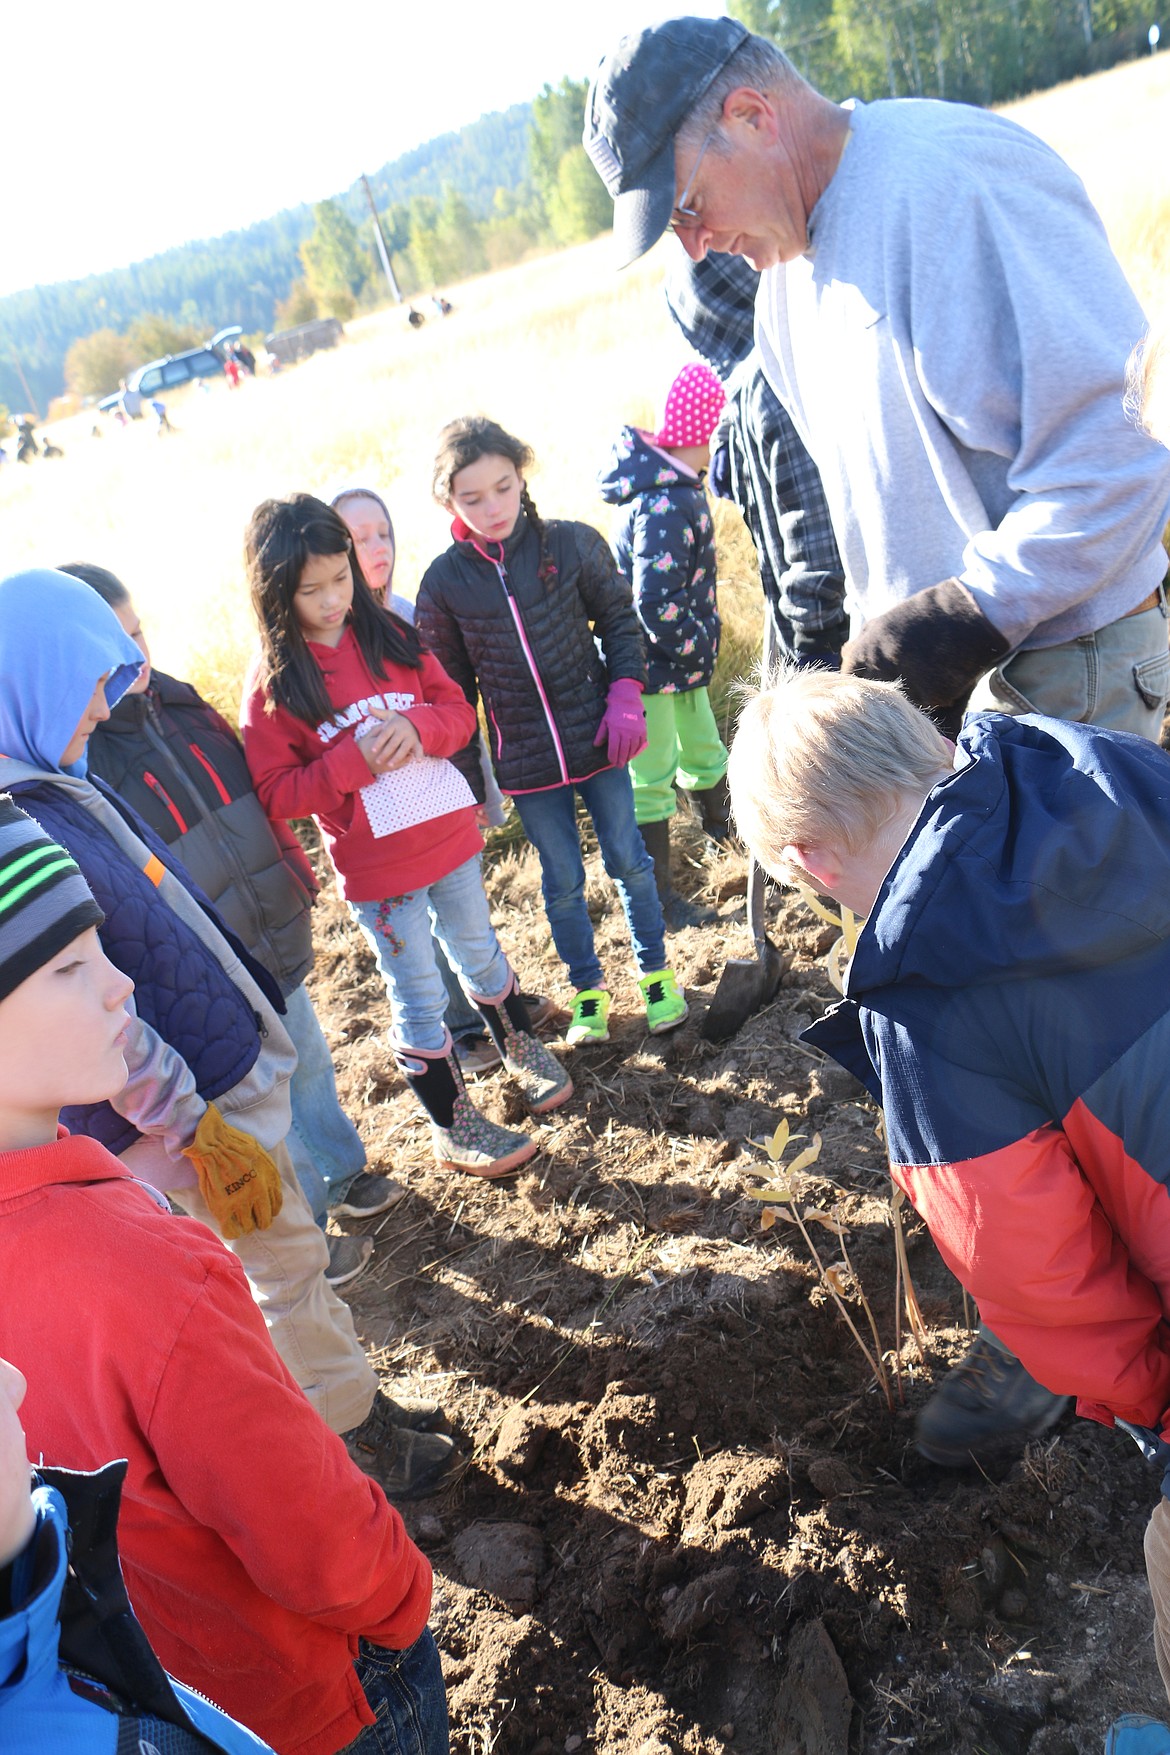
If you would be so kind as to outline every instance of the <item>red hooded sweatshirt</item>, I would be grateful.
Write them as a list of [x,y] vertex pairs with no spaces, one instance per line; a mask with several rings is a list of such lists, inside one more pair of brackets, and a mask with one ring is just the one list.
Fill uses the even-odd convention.
[[129,1459],[118,1527],[124,1574],[132,1603],[164,1667],[253,1729],[281,1755],[334,1755],[374,1720],[352,1664],[360,1635],[385,1648],[406,1649],[427,1624],[432,1572],[378,1486],[362,1473],[305,1399],[274,1350],[238,1261],[204,1225],[169,1213],[96,1141],[62,1133],[54,1144],[0,1154],[0,1354],[21,1368],[29,1383],[22,1413],[30,1454],[56,1466],[90,1471],[117,1457]]
[[[247,686],[241,722],[244,747],[257,794],[271,818],[313,818],[318,822],[348,901],[377,901],[425,888],[476,854],[482,846],[471,789],[448,758],[467,744],[477,730],[476,712],[430,652],[423,650],[421,671],[387,661],[383,678],[373,676],[349,624],[336,649],[307,641],[309,652],[320,667],[334,716],[315,727],[270,702],[258,685]],[[374,778],[355,739],[373,724],[371,707],[401,711],[419,733],[424,755],[393,773]]]

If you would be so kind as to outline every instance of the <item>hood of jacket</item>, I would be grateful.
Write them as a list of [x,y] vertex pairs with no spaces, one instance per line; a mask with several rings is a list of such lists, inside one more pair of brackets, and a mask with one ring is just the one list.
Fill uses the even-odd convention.
[[151,707],[188,707],[197,709],[205,704],[192,686],[153,669],[148,689],[139,694],[124,693],[118,702],[111,705],[111,716],[102,729],[107,733],[117,735],[137,735],[149,718]]
[[104,675],[106,702],[112,709],[138,676],[144,662],[141,651],[124,631],[113,612],[88,584],[45,568],[16,574],[0,581],[0,752],[38,768],[81,777],[86,771],[86,754],[63,770],[60,759]]
[[696,489],[701,483],[693,472],[674,462],[666,453],[654,446],[641,430],[628,426],[622,429],[597,479],[601,496],[607,503],[621,506],[656,488],[667,491],[680,485]]
[[845,1000],[805,1033],[805,1039],[832,1053],[880,1095],[879,1084],[861,1036],[859,1008],[888,1011],[896,989],[900,1008],[929,1006],[941,1014],[944,1000],[988,986],[1068,983],[1093,971],[1109,971],[1163,949],[1170,937],[1170,757],[1145,739],[1046,718],[983,714],[971,717],[960,734],[953,773],[932,791],[887,877],[862,932],[846,979]]

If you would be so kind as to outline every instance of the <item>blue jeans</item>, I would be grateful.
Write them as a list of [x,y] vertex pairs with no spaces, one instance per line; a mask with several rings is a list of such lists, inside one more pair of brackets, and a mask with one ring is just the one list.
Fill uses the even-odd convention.
[[377,1719],[337,1755],[449,1755],[449,1738],[446,1696],[439,1655],[429,1628],[404,1653],[376,1647],[362,1638],[355,1666],[359,1681]]
[[480,855],[476,855],[424,889],[378,902],[349,902],[350,910],[371,947],[387,988],[393,1014],[395,1039],[399,1045],[432,1053],[443,1051],[449,1039],[444,1019],[449,997],[438,969],[431,928],[469,991],[491,1000],[507,989],[512,973],[492,926],[482,879]]
[[341,1199],[349,1183],[367,1165],[366,1153],[358,1132],[340,1106],[330,1051],[306,988],[301,984],[287,997],[284,1023],[298,1054],[297,1067],[289,1085],[293,1121],[286,1141],[301,1187],[317,1221],[323,1223],[327,1207]]
[[514,795],[513,800],[527,836],[540,856],[544,905],[555,944],[576,989],[597,987],[604,978],[585,901],[585,873],[576,818],[576,794],[580,793],[596,829],[604,868],[618,889],[640,975],[665,968],[665,929],[651,860],[636,822],[632,786],[627,767],[608,769],[588,779],[542,791]]
[[445,1021],[454,1041],[459,1041],[484,1034],[486,1026],[482,1015],[467,997],[456,973],[440,944],[436,941],[436,962],[448,996]]

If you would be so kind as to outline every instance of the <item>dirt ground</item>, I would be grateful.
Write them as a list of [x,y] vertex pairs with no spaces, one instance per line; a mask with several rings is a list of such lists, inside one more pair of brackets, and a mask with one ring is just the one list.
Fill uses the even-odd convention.
[[[409,1195],[368,1228],[378,1241],[372,1269],[350,1290],[358,1327],[392,1390],[441,1399],[468,1460],[458,1484],[404,1512],[437,1577],[434,1619],[449,1689],[454,1747],[465,1755],[669,1755],[829,1755],[907,1749],[956,1755],[1068,1755],[1102,1748],[1105,1725],[1121,1711],[1166,1712],[1152,1652],[1140,1539],[1156,1488],[1130,1441],[1080,1420],[989,1473],[952,1474],[923,1462],[912,1447],[913,1414],[968,1343],[962,1295],[914,1215],[905,1216],[909,1264],[929,1333],[925,1365],[903,1323],[892,1414],[790,1221],[761,1229],[761,1207],[744,1193],[769,1169],[759,1142],[786,1116],[794,1133],[823,1136],[802,1204],[838,1214],[854,1279],[832,1230],[814,1225],[813,1236],[868,1335],[855,1279],[865,1288],[889,1363],[895,1362],[895,1244],[876,1111],[847,1076],[794,1038],[834,998],[820,959],[834,935],[795,898],[771,897],[773,935],[794,957],[776,1002],[721,1049],[697,1033],[725,957],[747,955],[741,859],[706,855],[691,829],[684,888],[719,905],[719,926],[670,941],[693,1014],[680,1033],[654,1040],[642,1029],[620,913],[593,853],[588,898],[616,995],[612,1041],[568,1054],[577,1096],[536,1130],[543,1151],[517,1178],[493,1185],[434,1168],[424,1118],[406,1094],[387,1048],[388,1008],[369,955],[329,887],[318,904],[315,998],[335,1050],[343,1096],[362,1128],[373,1164],[405,1182]],[[541,910],[535,857],[527,848],[495,858],[488,880],[498,930],[527,986],[570,998]],[[477,1083],[475,1097],[494,1118],[518,1124],[522,1115],[502,1073]]]

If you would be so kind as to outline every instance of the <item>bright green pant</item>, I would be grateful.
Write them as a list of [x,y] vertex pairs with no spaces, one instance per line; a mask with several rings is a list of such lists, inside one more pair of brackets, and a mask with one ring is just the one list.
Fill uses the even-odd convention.
[[729,756],[720,736],[706,687],[681,693],[643,694],[648,740],[647,748],[630,763],[637,823],[657,822],[674,816],[676,809],[674,780],[686,791],[702,791],[716,785],[726,773]]

